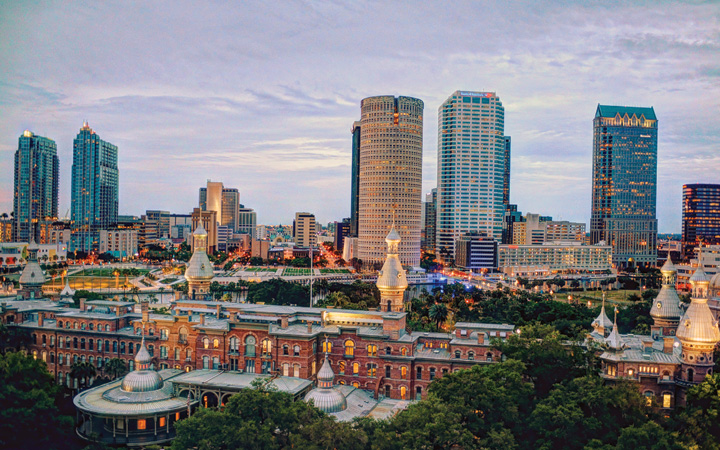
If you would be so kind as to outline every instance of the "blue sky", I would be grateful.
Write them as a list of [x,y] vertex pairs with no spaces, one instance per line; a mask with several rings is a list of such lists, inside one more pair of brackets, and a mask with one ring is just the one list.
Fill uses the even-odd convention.
[[313,211],[322,223],[349,216],[351,127],[360,114],[360,99],[375,95],[409,95],[425,101],[423,180],[426,193],[436,184],[437,108],[455,89],[497,91],[506,109],[506,134],[513,138],[511,200],[522,210],[588,223],[590,212],[592,121],[597,103],[655,107],[659,122],[658,213],[660,232],[680,232],[682,183],[720,182],[720,2],[503,2],[41,2],[1,0],[0,5],[0,212],[12,210],[13,156],[19,136],[25,128],[56,140],[61,164],[61,213],[69,209],[73,137],[86,119],[101,137],[119,146],[120,214],[140,214],[151,208],[186,213],[198,203],[198,189],[208,178],[239,189],[242,203],[257,210],[259,223],[290,223],[296,211]]

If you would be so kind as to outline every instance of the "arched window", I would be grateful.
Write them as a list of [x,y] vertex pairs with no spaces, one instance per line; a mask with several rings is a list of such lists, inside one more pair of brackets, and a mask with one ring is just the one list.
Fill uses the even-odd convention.
[[694,380],[694,370],[690,368],[688,369],[687,370],[687,380],[691,382],[695,381]]
[[154,347],[153,345],[149,345],[148,347],[148,351],[150,355],[150,356],[154,356]]
[[213,347],[214,349],[218,349],[219,347],[219,339],[215,338],[213,341]]
[[86,339],[82,338],[80,340],[80,349],[84,350],[85,348],[85,340]]
[[289,364],[287,363],[285,363],[282,365],[283,369],[283,376],[289,376]]
[[401,350],[401,355],[403,356],[407,356],[407,349],[406,347],[402,347]]
[[266,338],[267,339],[263,339],[262,344],[262,351],[263,355],[267,355],[271,354],[272,350],[272,344],[271,340]]
[[69,321],[65,323],[65,328],[67,329],[71,329],[71,324]]
[[72,339],[69,337],[67,337],[66,340],[66,348],[68,349],[72,348]]
[[402,400],[406,400],[407,390],[407,389],[405,386],[401,386],[400,391],[400,396]]
[[82,323],[81,324],[81,330],[85,330],[86,328],[86,323],[84,322]]
[[300,356],[300,347],[299,345],[295,345],[293,349],[294,350],[293,355],[294,356]]
[[179,337],[178,339],[179,343],[183,343],[183,344],[187,342],[187,339],[188,333],[186,328],[183,327],[179,329]]
[[672,394],[670,393],[663,393],[662,396],[663,408],[671,408],[672,406]]
[[359,363],[353,363],[352,370],[353,368],[353,376],[358,376],[359,374]]
[[78,342],[78,338],[73,338],[73,347],[74,349],[78,349],[79,347]]
[[454,355],[456,359],[460,359],[461,357],[461,352],[460,350],[456,350],[454,353]]
[[354,380],[351,384],[352,386],[356,388],[360,388],[360,386],[359,382],[355,381]]
[[332,349],[332,342],[328,341],[323,341],[322,345],[323,351],[323,352],[330,353],[331,353]]
[[57,327],[59,328],[63,328],[63,323],[62,321],[58,321],[57,323]]
[[79,326],[78,322],[73,322],[73,327],[74,329],[78,329],[79,327]]
[[93,365],[95,360],[93,356],[89,356],[88,359],[88,363],[91,365]]
[[401,379],[407,379],[407,367],[403,366],[401,366]]
[[345,341],[345,357],[354,357],[354,353],[355,345],[353,341],[349,339]]
[[118,353],[118,343],[117,341],[113,341],[113,353]]
[[208,337],[204,337],[203,340],[203,345],[204,349],[209,349],[210,345],[210,341]]
[[653,401],[654,393],[651,391],[645,391],[644,394],[646,400],[646,404],[647,406],[651,406]]
[[341,360],[338,364],[338,368],[339,374],[344,374],[345,372],[345,368],[346,364],[345,361]]
[[63,363],[64,355],[62,353],[58,353],[58,365],[63,365]]
[[385,354],[387,355],[391,355],[392,353],[392,348],[390,347],[386,347],[385,350]]
[[239,352],[239,339],[234,336],[229,339],[229,349],[231,353],[236,354]]
[[256,343],[256,339],[253,335],[248,335],[245,339],[245,356],[249,356],[254,357],[256,353],[255,350]]
[[50,352],[50,362],[52,365],[55,361],[55,359],[54,352]]
[[167,340],[169,335],[169,333],[168,329],[164,328],[163,327],[160,331],[161,333],[161,337],[160,335],[161,340]]
[[46,345],[47,343],[47,339],[46,335],[43,334],[41,337],[41,341],[43,345]]
[[108,332],[110,331],[110,325],[108,324],[109,325],[105,325],[105,331]]
[[493,353],[489,352],[487,353],[486,354],[486,360],[489,361],[493,361]]
[[43,362],[46,362],[47,364],[47,353],[44,349],[42,352],[42,358]]
[[289,355],[289,346],[287,345],[283,345],[283,355]]
[[416,370],[416,379],[421,380],[422,378],[422,367],[417,367]]
[[89,323],[88,326],[89,330],[92,331],[94,330],[94,325],[93,323]]
[[377,355],[377,345],[371,344],[372,345],[368,345],[367,348],[368,356],[372,357],[376,357]]
[[103,349],[103,340],[99,339],[97,341],[97,351],[102,351]]
[[134,352],[134,343],[132,342],[131,341],[128,345],[128,352],[131,356]]
[[175,349],[174,347],[174,360],[176,361],[180,360],[180,349],[176,347]]
[[474,360],[475,354],[473,351],[469,351],[468,354],[468,360]]
[[210,360],[208,356],[203,356],[203,369],[209,369],[210,367]]
[[300,365],[298,364],[294,364],[293,367],[293,376],[296,377],[300,377]]
[[105,351],[108,352],[110,351],[110,342],[111,341],[107,340],[105,342]]
[[94,350],[94,343],[93,339],[89,339],[88,342],[88,349],[90,350]]
[[190,349],[186,349],[186,361],[190,361],[192,356],[192,350]]

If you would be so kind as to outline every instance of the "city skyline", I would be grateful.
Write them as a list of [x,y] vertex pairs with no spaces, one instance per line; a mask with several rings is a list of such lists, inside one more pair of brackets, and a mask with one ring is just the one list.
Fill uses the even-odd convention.
[[[658,231],[680,233],[683,184],[716,182],[720,162],[714,118],[720,101],[719,6],[710,4],[556,6],[553,1],[520,6],[457,4],[452,8],[409,8],[405,5],[286,5],[281,11],[255,4],[233,9],[222,7],[189,13],[189,6],[94,5],[66,8],[58,4],[35,8],[20,4],[6,4],[0,14],[2,76],[0,91],[3,119],[0,127],[0,213],[12,211],[12,170],[18,136],[26,129],[56,141],[60,160],[60,216],[69,210],[73,136],[84,119],[119,148],[120,214],[140,214],[151,208],[187,214],[197,204],[197,187],[209,178],[240,189],[239,202],[256,209],[259,224],[290,223],[294,211],[312,210],[323,224],[350,216],[351,128],[362,98],[385,94],[413,96],[425,101],[425,121],[435,124],[437,107],[455,90],[495,91],[502,98],[506,113],[505,134],[513,137],[511,201],[522,210],[590,224],[592,113],[598,103],[630,106],[653,105],[663,124],[658,141]],[[436,186],[437,129],[424,127],[423,195]],[[162,13],[170,24],[184,18],[188,25],[183,32],[148,23]],[[483,17],[494,18],[478,28]]]

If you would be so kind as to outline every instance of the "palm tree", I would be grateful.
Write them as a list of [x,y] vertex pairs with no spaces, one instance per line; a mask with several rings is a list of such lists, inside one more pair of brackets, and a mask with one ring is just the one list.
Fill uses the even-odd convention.
[[119,358],[113,358],[108,361],[104,367],[104,371],[112,378],[110,379],[115,379],[122,375],[127,371],[127,367],[125,361]]
[[440,326],[440,324],[444,322],[448,317],[448,309],[446,304],[442,303],[439,303],[432,306],[428,312],[430,319],[436,322],[438,329]]
[[85,386],[89,384],[89,380],[96,376],[96,369],[94,365],[87,362],[75,362],[71,367],[71,371],[70,373],[71,377],[79,380],[81,386]]

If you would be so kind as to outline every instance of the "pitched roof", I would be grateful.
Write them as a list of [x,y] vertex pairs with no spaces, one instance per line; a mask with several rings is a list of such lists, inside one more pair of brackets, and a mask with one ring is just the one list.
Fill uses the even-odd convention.
[[647,120],[657,120],[653,107],[638,107],[620,106],[602,105],[598,104],[596,113],[596,117],[605,117],[610,118],[614,117],[619,113],[622,117],[627,113],[630,117],[634,114],[638,116],[644,115]]

